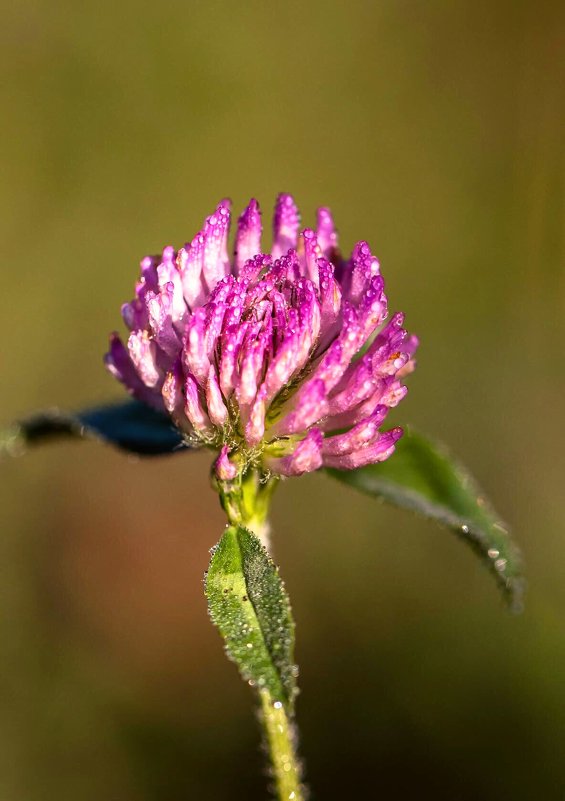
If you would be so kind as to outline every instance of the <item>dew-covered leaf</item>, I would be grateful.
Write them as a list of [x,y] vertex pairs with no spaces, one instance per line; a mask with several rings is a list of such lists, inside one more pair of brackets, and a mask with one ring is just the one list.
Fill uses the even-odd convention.
[[288,711],[292,710],[295,688],[296,667],[293,662],[294,626],[288,597],[277,568],[256,536],[243,527],[229,526],[213,552],[205,584],[210,616],[223,637],[227,654],[237,665],[243,678],[258,689],[267,691],[273,702],[281,702]]
[[188,447],[177,429],[173,426],[169,417],[138,401],[134,401],[88,409],[74,414],[55,409],[38,413],[17,422],[0,434],[0,452],[17,455],[30,446],[59,438],[92,438],[111,444],[125,451],[142,455],[161,455],[175,452]]
[[504,526],[468,472],[453,460],[444,448],[409,428],[399,442],[393,456],[384,462],[349,471],[328,469],[328,473],[341,481],[366,493],[435,520],[448,527],[470,545],[483,560],[502,588],[512,608],[516,610],[521,609],[524,586],[520,551]]

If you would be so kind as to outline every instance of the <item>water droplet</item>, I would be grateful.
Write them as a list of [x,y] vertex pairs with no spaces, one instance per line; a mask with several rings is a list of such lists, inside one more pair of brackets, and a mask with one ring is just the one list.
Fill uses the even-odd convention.
[[492,548],[488,550],[488,556],[492,559],[496,559],[499,555],[499,550]]
[[273,704],[273,708],[276,709],[282,709],[282,702],[278,701],[275,701]]
[[469,528],[467,525],[463,525],[461,526],[461,530],[464,534],[468,534],[470,529]]

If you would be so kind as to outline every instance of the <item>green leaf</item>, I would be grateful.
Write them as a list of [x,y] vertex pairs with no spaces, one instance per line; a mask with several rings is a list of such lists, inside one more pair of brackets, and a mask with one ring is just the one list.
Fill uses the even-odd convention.
[[295,685],[296,667],[293,662],[294,626],[288,597],[277,568],[256,536],[243,527],[229,526],[213,552],[205,584],[211,619],[220,630],[229,658],[236,663],[244,680],[261,690],[266,690],[274,703],[281,702],[287,711],[291,712],[296,691]]
[[524,587],[521,554],[508,532],[470,475],[450,457],[445,448],[409,428],[400,441],[392,457],[384,462],[350,471],[331,469],[326,471],[335,478],[366,493],[434,520],[448,527],[469,544],[485,563],[502,589],[512,608],[517,611],[522,607]]
[[73,414],[56,409],[37,413],[14,424],[8,429],[0,433],[0,453],[19,454],[28,446],[60,438],[86,438],[97,439],[129,452],[141,455],[160,455],[172,453],[189,447],[166,414],[157,411],[143,403],[135,400],[123,403],[89,409]]

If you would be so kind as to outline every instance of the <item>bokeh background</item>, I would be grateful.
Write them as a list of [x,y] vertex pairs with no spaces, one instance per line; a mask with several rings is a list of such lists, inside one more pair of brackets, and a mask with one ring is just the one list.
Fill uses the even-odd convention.
[[[473,470],[524,548],[530,587],[525,614],[508,615],[490,578],[467,549],[444,530],[382,506],[318,475],[285,482],[274,502],[275,553],[295,606],[302,691],[298,708],[312,799],[562,799],[565,795],[565,747],[564,315],[563,3],[546,0],[395,0],[304,3],[68,0],[3,0],[0,45],[2,98],[0,212],[2,323],[0,421],[55,404],[71,409],[124,396],[100,363],[108,332],[120,326],[119,305],[129,299],[142,255],[190,238],[219,199],[230,194],[237,210],[253,195],[261,199],[266,222],[277,191],[293,191],[308,223],[320,203],[333,207],[345,249],[367,237],[381,260],[392,308],[406,310],[408,326],[422,337],[419,366],[395,420],[411,422],[447,443]],[[263,799],[266,791],[250,692],[223,657],[220,639],[208,621],[201,580],[224,520],[208,484],[209,454],[139,462],[94,444],[70,444],[42,449],[0,465],[0,797],[5,801],[151,801]]]

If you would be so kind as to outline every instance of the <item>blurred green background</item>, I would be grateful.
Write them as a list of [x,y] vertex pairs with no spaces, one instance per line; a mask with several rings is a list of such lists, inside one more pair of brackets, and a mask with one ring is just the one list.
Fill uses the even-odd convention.
[[[312,799],[562,799],[565,795],[564,392],[564,228],[563,3],[490,0],[269,3],[3,0],[0,39],[2,94],[0,221],[3,326],[1,422],[55,403],[71,409],[124,395],[100,363],[108,331],[121,327],[119,305],[131,296],[140,258],[168,243],[184,244],[221,197],[231,195],[237,210],[253,195],[261,200],[266,223],[277,191],[293,191],[308,223],[320,203],[333,207],[345,249],[367,237],[381,260],[392,309],[406,310],[408,328],[421,336],[420,364],[397,416],[444,440],[473,470],[524,548],[530,586],[526,611],[518,618],[507,614],[492,581],[467,549],[441,529],[380,505],[318,475],[285,482],[274,501],[275,550],[295,607],[302,692],[298,709]],[[249,690],[223,656],[219,637],[207,619],[201,579],[224,520],[208,484],[209,454],[140,462],[93,444],[64,444],[1,465],[0,527],[0,798],[4,801],[153,801],[263,799],[266,785]]]

